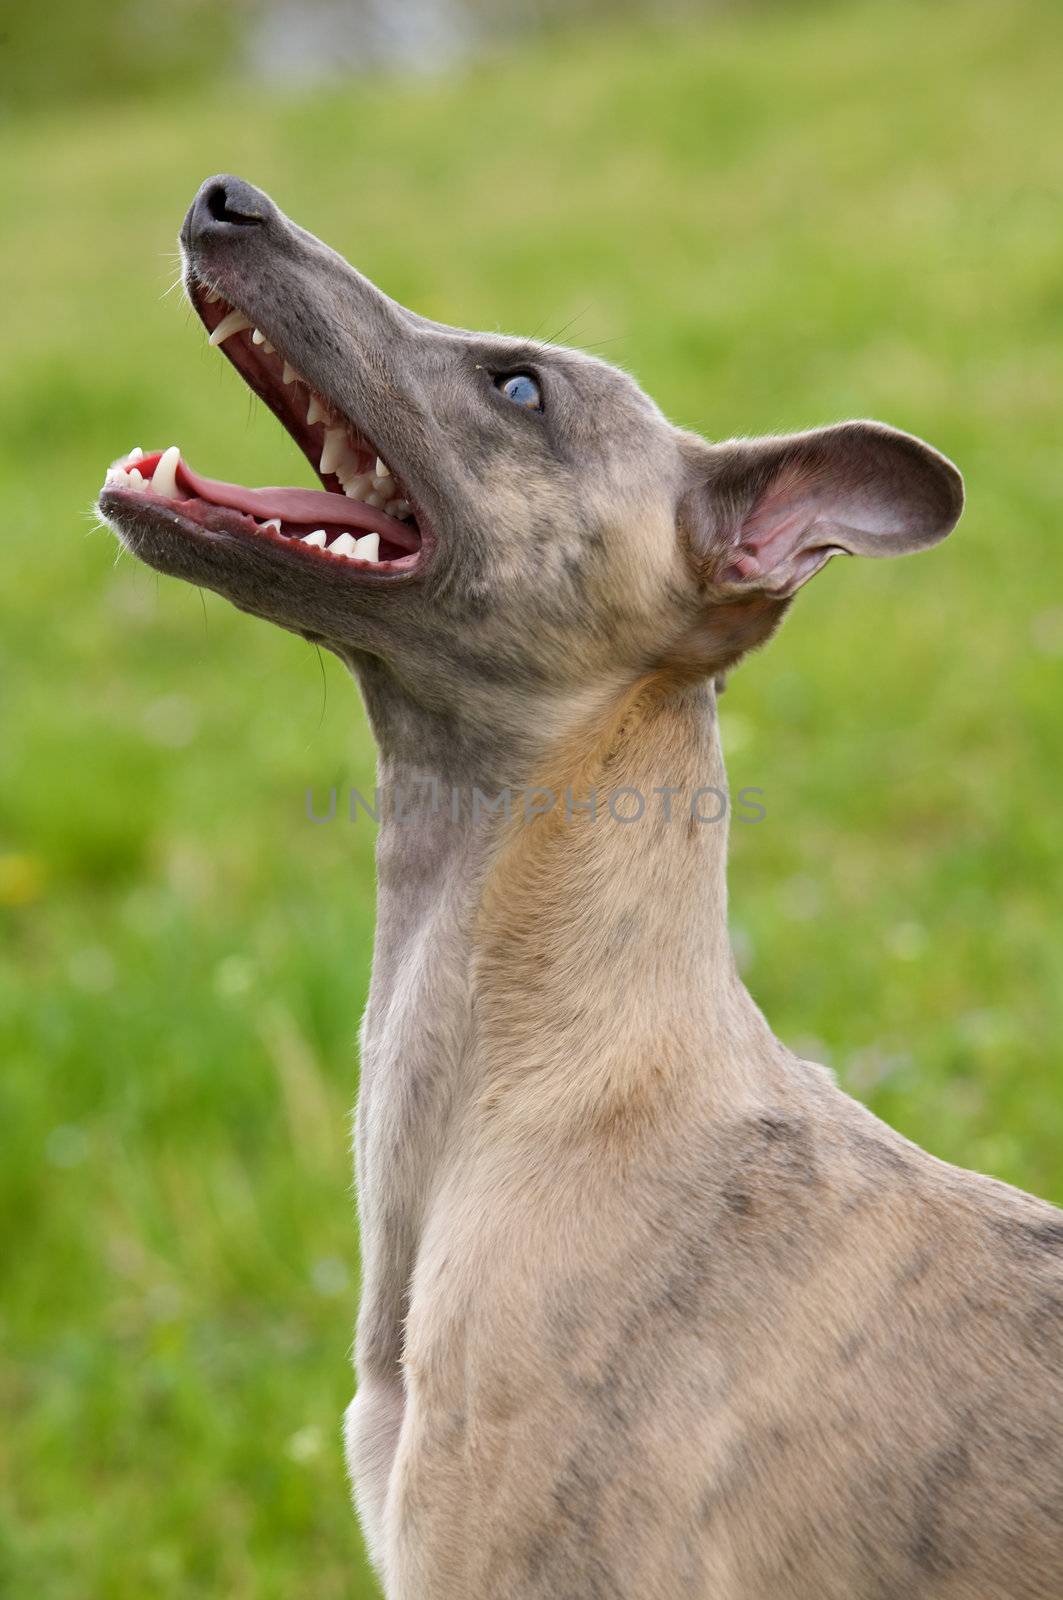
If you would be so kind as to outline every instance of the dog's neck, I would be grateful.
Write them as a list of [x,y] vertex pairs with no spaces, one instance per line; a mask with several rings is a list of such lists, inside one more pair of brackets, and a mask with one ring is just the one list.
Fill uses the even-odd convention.
[[[708,683],[687,684],[663,678],[646,680],[572,716],[564,734],[536,747],[461,745],[452,728],[440,746],[412,708],[374,707],[385,805],[379,847],[378,930],[368,1039],[380,1023],[394,1029],[396,983],[408,984],[420,968],[427,1007],[418,1024],[425,1033],[462,1045],[461,1080],[496,1107],[503,1096],[556,1129],[555,1097],[583,1129],[644,1103],[653,1083],[662,1094],[685,1072],[702,1072],[707,1055],[718,1059],[717,1081],[772,1039],[735,972],[727,930],[725,775],[718,737],[715,695]],[[509,794],[509,811],[487,808],[503,791]]]
[[[547,1146],[581,1164],[588,1139],[632,1149],[665,1118],[695,1114],[695,1106],[722,1117],[779,1075],[781,1049],[736,975],[726,927],[726,823],[692,820],[691,799],[697,790],[726,789],[711,687],[647,682],[580,710],[563,733],[533,753],[484,741],[438,740],[438,725],[383,683],[376,668],[357,669],[380,747],[380,778],[384,804],[378,846],[378,918],[372,984],[363,1030],[357,1142],[364,1282],[358,1341],[360,1369],[390,1382],[400,1358],[409,1284],[431,1200],[472,1147],[490,1143],[504,1163],[543,1159]],[[434,777],[442,800],[405,819],[389,801],[396,785],[428,795]],[[475,789],[493,797],[507,783],[515,795],[516,815],[486,814],[469,799]],[[524,820],[522,796],[542,788],[558,797],[551,811]],[[642,799],[646,811],[636,822],[617,821]]]

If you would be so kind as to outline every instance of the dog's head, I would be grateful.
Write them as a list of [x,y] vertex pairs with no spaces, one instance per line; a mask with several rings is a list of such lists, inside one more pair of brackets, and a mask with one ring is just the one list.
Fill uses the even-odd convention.
[[187,293],[212,338],[297,440],[318,473],[324,489],[248,489],[199,476],[173,449],[114,463],[100,496],[99,509],[131,551],[155,568],[215,590],[243,609],[325,644],[363,669],[363,681],[389,675],[413,701],[471,723],[527,718],[530,701],[574,693],[671,663],[695,676],[722,672],[772,631],[797,588],[837,552],[891,556],[932,545],[950,532],[962,508],[962,484],[953,465],[921,441],[877,424],[856,421],[788,437],[710,444],[672,426],[627,374],[582,352],[494,334],[471,333],[429,321],[401,307],[244,181],[220,176],[204,183],[181,229]]

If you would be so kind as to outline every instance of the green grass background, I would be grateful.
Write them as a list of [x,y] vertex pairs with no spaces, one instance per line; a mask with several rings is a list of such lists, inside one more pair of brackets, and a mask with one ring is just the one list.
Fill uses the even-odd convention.
[[3,280],[0,874],[4,942],[0,989],[0,1592],[17,1600],[370,1596],[373,1591],[347,1501],[339,1436],[358,1277],[347,1135],[372,931],[372,837],[367,824],[312,828],[302,814],[305,787],[372,783],[372,750],[352,686],[304,644],[133,565],[86,514],[107,461],[122,451],[178,442],[199,470],[252,482],[311,481],[303,461],[206,342],[170,284],[175,230],[199,180],[218,169],[244,173],[416,310],[462,324],[567,335],[632,368],[676,420],[722,437],[871,414],[926,435],[967,472],[970,511],[947,547],[905,564],[835,563],[801,598],[778,640],[733,678],[723,706],[732,782],[763,787],[768,820],[735,830],[732,878],[734,933],[750,986],[784,1040],[833,1064],[844,1084],[930,1150],[1063,1200],[1063,951],[1060,946],[1063,605],[1059,360],[1063,297],[1058,79],[1063,13],[1051,2],[903,4],[730,9],[680,31],[632,25],[565,35],[437,82],[390,79],[297,98],[233,87],[27,113],[2,128]]

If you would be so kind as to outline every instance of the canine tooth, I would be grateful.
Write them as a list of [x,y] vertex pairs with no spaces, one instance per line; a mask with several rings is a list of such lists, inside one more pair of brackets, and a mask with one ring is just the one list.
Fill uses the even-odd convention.
[[286,360],[283,365],[282,378],[284,385],[290,385],[297,377],[296,373],[289,365]]
[[349,558],[356,553],[356,542],[349,533],[343,532],[329,547],[330,553],[342,555]]
[[379,479],[386,479],[392,476],[389,467],[383,462],[381,458],[377,457],[375,468],[375,477]]
[[312,392],[309,399],[307,418],[308,425],[312,425],[318,422],[328,422],[330,413],[316,394]]
[[175,445],[164,451],[156,467],[151,483],[152,493],[162,497],[172,499],[178,498],[176,479],[176,469],[180,459],[180,449]]
[[379,559],[379,535],[374,532],[361,537],[355,542],[354,553],[356,558],[376,563]]
[[211,346],[219,346],[228,338],[251,327],[250,320],[237,310],[233,310],[222,319],[210,335],[208,342]]
[[140,446],[134,446],[125,459],[127,465],[142,459],[144,453]]
[[281,531],[281,518],[272,518],[260,523],[260,528],[265,529],[270,528],[275,529],[279,534]]
[[342,427],[331,427],[326,430],[323,450],[320,460],[320,470],[327,475],[343,462],[348,452],[345,431]]
[[325,530],[319,529],[302,538],[300,542],[319,548],[325,548],[327,543],[327,536]]
[[256,345],[262,345],[266,342],[265,337],[257,327],[254,327],[252,334],[252,342]]

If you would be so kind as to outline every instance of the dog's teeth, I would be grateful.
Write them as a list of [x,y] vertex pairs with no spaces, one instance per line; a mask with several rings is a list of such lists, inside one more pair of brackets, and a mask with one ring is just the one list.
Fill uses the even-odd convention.
[[130,464],[142,459],[144,453],[140,446],[134,446],[125,458],[126,464]]
[[310,393],[307,415],[308,426],[320,422],[327,422],[330,414],[316,393]]
[[225,316],[209,336],[208,343],[212,346],[219,346],[228,338],[251,327],[250,321],[240,311],[234,310]]
[[382,480],[388,479],[392,476],[390,470],[381,458],[377,457],[375,467],[375,477]]
[[340,535],[328,548],[331,553],[351,557],[356,553],[356,542],[350,534],[345,532]]
[[207,304],[214,304],[220,301],[222,297],[219,292],[213,289],[206,289],[204,293],[204,299]]
[[141,473],[136,468],[132,468],[127,475],[128,481],[128,486],[137,492],[145,492],[147,489],[147,482]]
[[286,360],[283,365],[282,378],[284,385],[290,385],[297,377],[296,373],[289,365]]
[[409,515],[411,511],[410,503],[401,497],[387,502],[384,508],[387,514],[399,520]]
[[329,427],[326,432],[320,463],[320,471],[325,474],[333,472],[344,460],[348,452],[345,430],[341,427]]
[[252,336],[252,342],[256,345],[262,345],[266,342],[265,337],[257,327],[253,329]]
[[375,490],[364,497],[364,503],[368,506],[378,509],[382,509],[385,503],[385,497],[383,493],[378,490],[374,489]]
[[263,529],[275,529],[277,533],[281,533],[281,518],[273,518],[262,522],[258,525]]
[[107,469],[105,476],[105,485],[118,485],[127,486],[128,482],[128,476],[125,470],[121,467],[112,466]]
[[354,554],[357,558],[376,563],[379,559],[379,534],[372,532],[358,539],[355,543]]
[[373,478],[371,474],[365,473],[341,481],[346,496],[364,501],[373,490]]
[[325,548],[327,543],[327,536],[325,530],[319,529],[302,538],[300,542],[319,548]]
[[165,450],[160,458],[151,481],[151,488],[153,493],[163,498],[174,499],[178,498],[176,478],[176,469],[180,459],[179,447],[173,446]]

